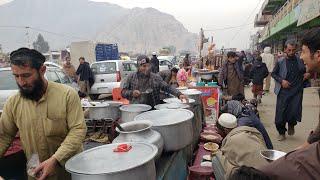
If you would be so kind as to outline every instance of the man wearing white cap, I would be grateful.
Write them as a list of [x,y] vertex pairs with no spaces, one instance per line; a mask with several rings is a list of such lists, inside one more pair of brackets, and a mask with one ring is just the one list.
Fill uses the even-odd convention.
[[[223,113],[219,118],[217,124],[218,129],[226,136],[222,142],[220,151],[218,152],[217,156],[225,172],[226,179],[238,168],[242,165],[253,167],[255,167],[267,164],[268,162],[260,156],[260,150],[264,150],[267,149],[264,139],[260,132],[256,129],[252,127],[244,126],[237,127],[237,119],[234,115],[227,113]],[[216,165],[214,162],[214,166]]]

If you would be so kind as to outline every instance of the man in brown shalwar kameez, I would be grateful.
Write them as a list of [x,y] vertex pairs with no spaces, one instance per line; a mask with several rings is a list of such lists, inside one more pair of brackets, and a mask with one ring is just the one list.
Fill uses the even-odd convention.
[[243,71],[242,67],[237,61],[238,58],[235,52],[228,52],[227,55],[227,60],[221,68],[220,67],[219,73],[219,77],[218,81],[219,85],[223,86],[226,90],[227,95],[231,96],[239,94],[243,94],[244,96],[243,76]]

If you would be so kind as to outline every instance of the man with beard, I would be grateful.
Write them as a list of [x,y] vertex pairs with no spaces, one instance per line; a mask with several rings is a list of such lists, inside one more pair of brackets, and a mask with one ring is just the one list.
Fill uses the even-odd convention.
[[287,41],[285,45],[286,57],[277,61],[272,73],[272,76],[275,80],[275,87],[274,91],[277,96],[276,111],[275,122],[277,130],[279,134],[278,140],[281,141],[285,140],[285,134],[287,130],[286,125],[288,122],[288,135],[294,135],[295,132],[294,127],[298,123],[296,122],[301,122],[302,112],[303,86],[303,81],[308,78],[309,78],[310,74],[306,73],[305,67],[301,59],[295,55],[296,49],[296,43],[292,41]]
[[[319,179],[320,175],[320,117],[319,122],[317,126],[314,131],[311,131],[306,143],[300,148],[288,153],[283,157],[264,166],[258,167],[258,170],[253,170],[256,172],[247,172],[243,178],[244,179],[249,179],[255,175],[259,175],[254,179],[259,179],[262,175],[263,177],[268,176],[269,179],[279,180],[284,179]],[[303,60],[307,67],[307,72],[312,73],[316,72],[320,72],[320,29],[317,28],[307,33],[302,40],[302,50],[300,58]],[[233,176],[239,178],[239,172],[236,172]]]
[[138,72],[130,74],[127,78],[126,82],[124,83],[123,88],[121,93],[123,97],[129,99],[131,104],[147,104],[153,107],[154,106],[160,103],[160,90],[174,95],[180,99],[187,99],[187,97],[161,79],[160,75],[150,72],[150,60],[146,55],[137,56]]
[[[306,144],[302,147],[294,151],[290,152],[285,156],[265,166],[259,168],[260,172],[261,171],[270,177],[270,179],[319,179],[320,175],[320,120],[315,130],[311,132],[309,136]],[[316,72],[320,72],[320,29],[318,28],[311,31],[305,35],[302,41],[302,50],[300,58],[303,60],[307,67],[307,72],[311,73]]]
[[10,53],[11,68],[20,91],[8,99],[4,107],[0,122],[0,157],[3,156],[13,140],[17,132],[19,131],[22,146],[28,161],[34,155],[39,157],[40,164],[28,174],[30,180],[32,175],[41,180],[46,179],[60,180],[71,179],[70,174],[64,170],[64,165],[67,160],[82,150],[82,143],[86,134],[86,127],[80,100],[76,92],[70,87],[53,82],[47,81],[44,76],[46,71],[46,66],[43,65],[45,58],[42,54],[37,51],[26,48],[21,48]]

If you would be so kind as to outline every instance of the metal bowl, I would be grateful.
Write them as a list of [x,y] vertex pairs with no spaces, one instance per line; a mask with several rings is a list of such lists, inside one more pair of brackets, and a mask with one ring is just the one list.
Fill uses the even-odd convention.
[[261,150],[260,153],[260,155],[264,158],[268,160],[274,161],[286,155],[287,153],[281,151],[275,150]]

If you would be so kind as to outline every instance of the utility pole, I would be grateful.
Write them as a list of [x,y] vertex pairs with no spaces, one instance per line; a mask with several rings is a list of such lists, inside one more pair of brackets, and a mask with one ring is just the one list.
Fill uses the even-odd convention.
[[26,29],[26,33],[25,36],[26,34],[27,46],[29,48],[31,48],[30,37],[30,32],[29,31],[30,27],[26,26],[25,29]]
[[200,33],[199,34],[200,38],[199,47],[199,57],[201,58],[202,57],[201,52],[203,48],[203,42],[204,36],[204,32],[202,28],[200,28]]

